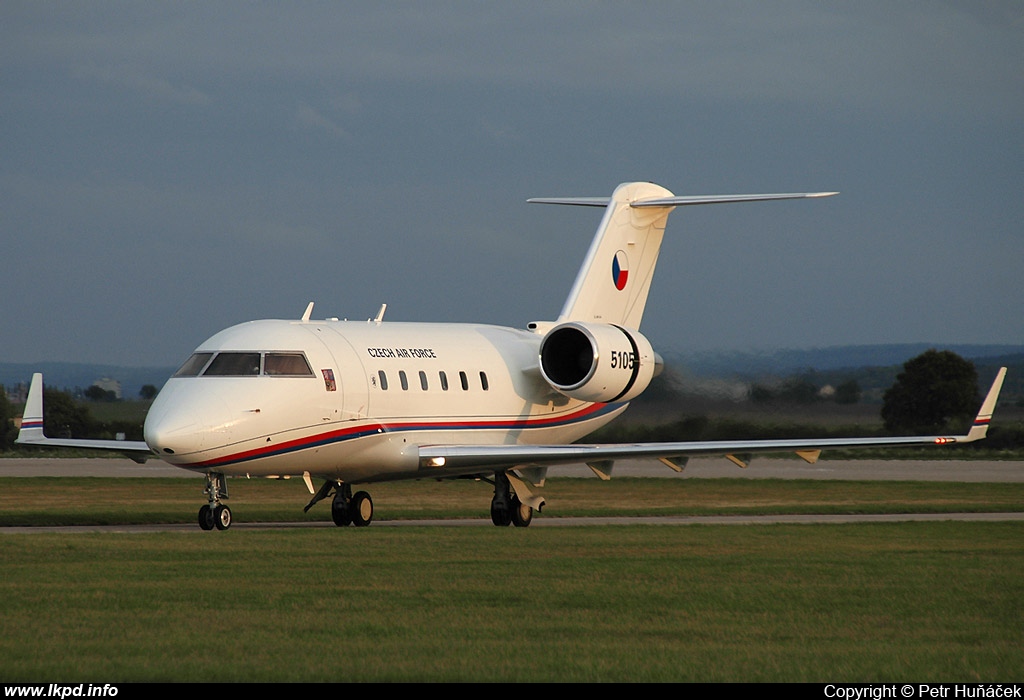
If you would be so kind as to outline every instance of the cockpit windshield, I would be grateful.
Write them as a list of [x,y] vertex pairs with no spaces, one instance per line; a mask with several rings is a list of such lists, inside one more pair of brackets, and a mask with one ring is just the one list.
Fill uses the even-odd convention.
[[264,374],[278,376],[314,376],[304,355],[298,352],[276,352],[264,354]]
[[173,376],[178,377],[213,376],[260,376],[314,377],[306,356],[301,352],[232,352],[198,352],[193,354]]
[[260,374],[260,353],[252,353],[222,352],[217,354],[203,373],[204,376],[254,376]]
[[192,354],[173,376],[176,377],[191,377],[199,375],[212,357],[214,353],[206,352],[199,352]]

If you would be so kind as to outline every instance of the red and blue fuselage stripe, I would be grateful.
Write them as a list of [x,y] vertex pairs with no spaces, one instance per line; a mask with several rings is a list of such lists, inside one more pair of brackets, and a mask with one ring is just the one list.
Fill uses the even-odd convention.
[[476,421],[396,421],[361,423],[357,426],[329,431],[272,445],[268,445],[211,459],[179,465],[190,469],[220,467],[316,448],[385,433],[432,431],[491,430],[530,430],[571,425],[595,419],[620,408],[625,404],[608,404],[596,403],[570,414],[559,417],[532,419],[507,419]]

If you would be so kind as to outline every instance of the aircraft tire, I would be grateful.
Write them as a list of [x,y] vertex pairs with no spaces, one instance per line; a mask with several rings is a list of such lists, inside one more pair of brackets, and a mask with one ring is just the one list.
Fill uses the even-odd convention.
[[209,505],[203,505],[198,512],[198,523],[202,530],[212,530],[215,526],[215,520],[213,511]]
[[352,521],[349,504],[338,494],[332,502],[331,513],[334,524],[339,527],[344,527],[350,525]]
[[506,507],[502,507],[492,502],[491,509],[491,516],[492,522],[495,526],[502,527],[510,525],[512,521],[512,513],[510,509]]
[[517,496],[513,500],[511,512],[511,518],[512,524],[516,527],[528,527],[532,521],[533,515],[533,508],[522,503]]
[[373,515],[373,505],[369,494],[363,490],[354,494],[349,505],[349,510],[352,522],[356,527],[366,527],[371,523]]
[[224,505],[218,505],[213,512],[213,517],[217,530],[226,530],[231,526],[232,516],[230,509]]

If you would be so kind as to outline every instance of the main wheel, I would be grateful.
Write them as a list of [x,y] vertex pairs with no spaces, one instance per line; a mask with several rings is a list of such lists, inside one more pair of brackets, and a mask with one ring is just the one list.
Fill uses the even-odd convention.
[[202,530],[212,530],[215,526],[215,519],[213,511],[209,505],[203,505],[198,512],[198,523]]
[[231,526],[232,516],[230,509],[224,505],[217,505],[213,511],[213,517],[217,530],[226,530]]
[[508,526],[512,521],[512,514],[510,509],[506,506],[499,505],[494,501],[492,501],[491,508],[491,518],[494,525],[499,527]]
[[528,527],[532,521],[533,515],[533,508],[522,503],[516,495],[512,502],[511,516],[512,524],[516,527]]
[[372,501],[368,493],[363,490],[354,494],[349,505],[349,512],[351,516],[352,523],[357,527],[363,527],[367,526],[371,523],[373,514],[373,506]]
[[347,502],[342,493],[338,492],[333,499],[331,509],[332,519],[336,526],[342,527],[350,525],[352,521],[350,504]]

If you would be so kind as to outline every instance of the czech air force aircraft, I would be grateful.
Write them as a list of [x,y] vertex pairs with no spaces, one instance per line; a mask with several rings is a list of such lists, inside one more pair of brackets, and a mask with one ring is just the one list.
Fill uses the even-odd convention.
[[329,496],[335,524],[367,526],[374,516],[370,494],[353,486],[392,480],[474,478],[494,483],[490,514],[494,525],[528,526],[545,501],[536,491],[551,466],[587,463],[601,478],[609,478],[614,460],[650,457],[679,472],[691,456],[722,455],[739,462],[741,455],[791,450],[813,464],[823,448],[964,443],[984,438],[1005,371],[1000,372],[968,434],[959,436],[770,440],[628,444],[575,444],[578,440],[620,415],[660,370],[662,360],[639,330],[668,216],[677,207],[705,204],[826,197],[835,192],[720,196],[677,196],[656,184],[622,183],[610,197],[538,199],[531,202],[604,207],[604,215],[559,317],[518,329],[488,325],[383,322],[384,308],[370,321],[313,320],[311,302],[299,320],[257,320],[229,328],[204,341],[162,388],[146,416],[143,442],[46,438],[43,432],[42,375],[33,376],[18,443],[93,448],[120,452],[140,462],[153,457],[206,476],[208,501],[197,516],[202,529],[227,529],[231,523],[226,476],[303,477],[312,497],[305,510]]

